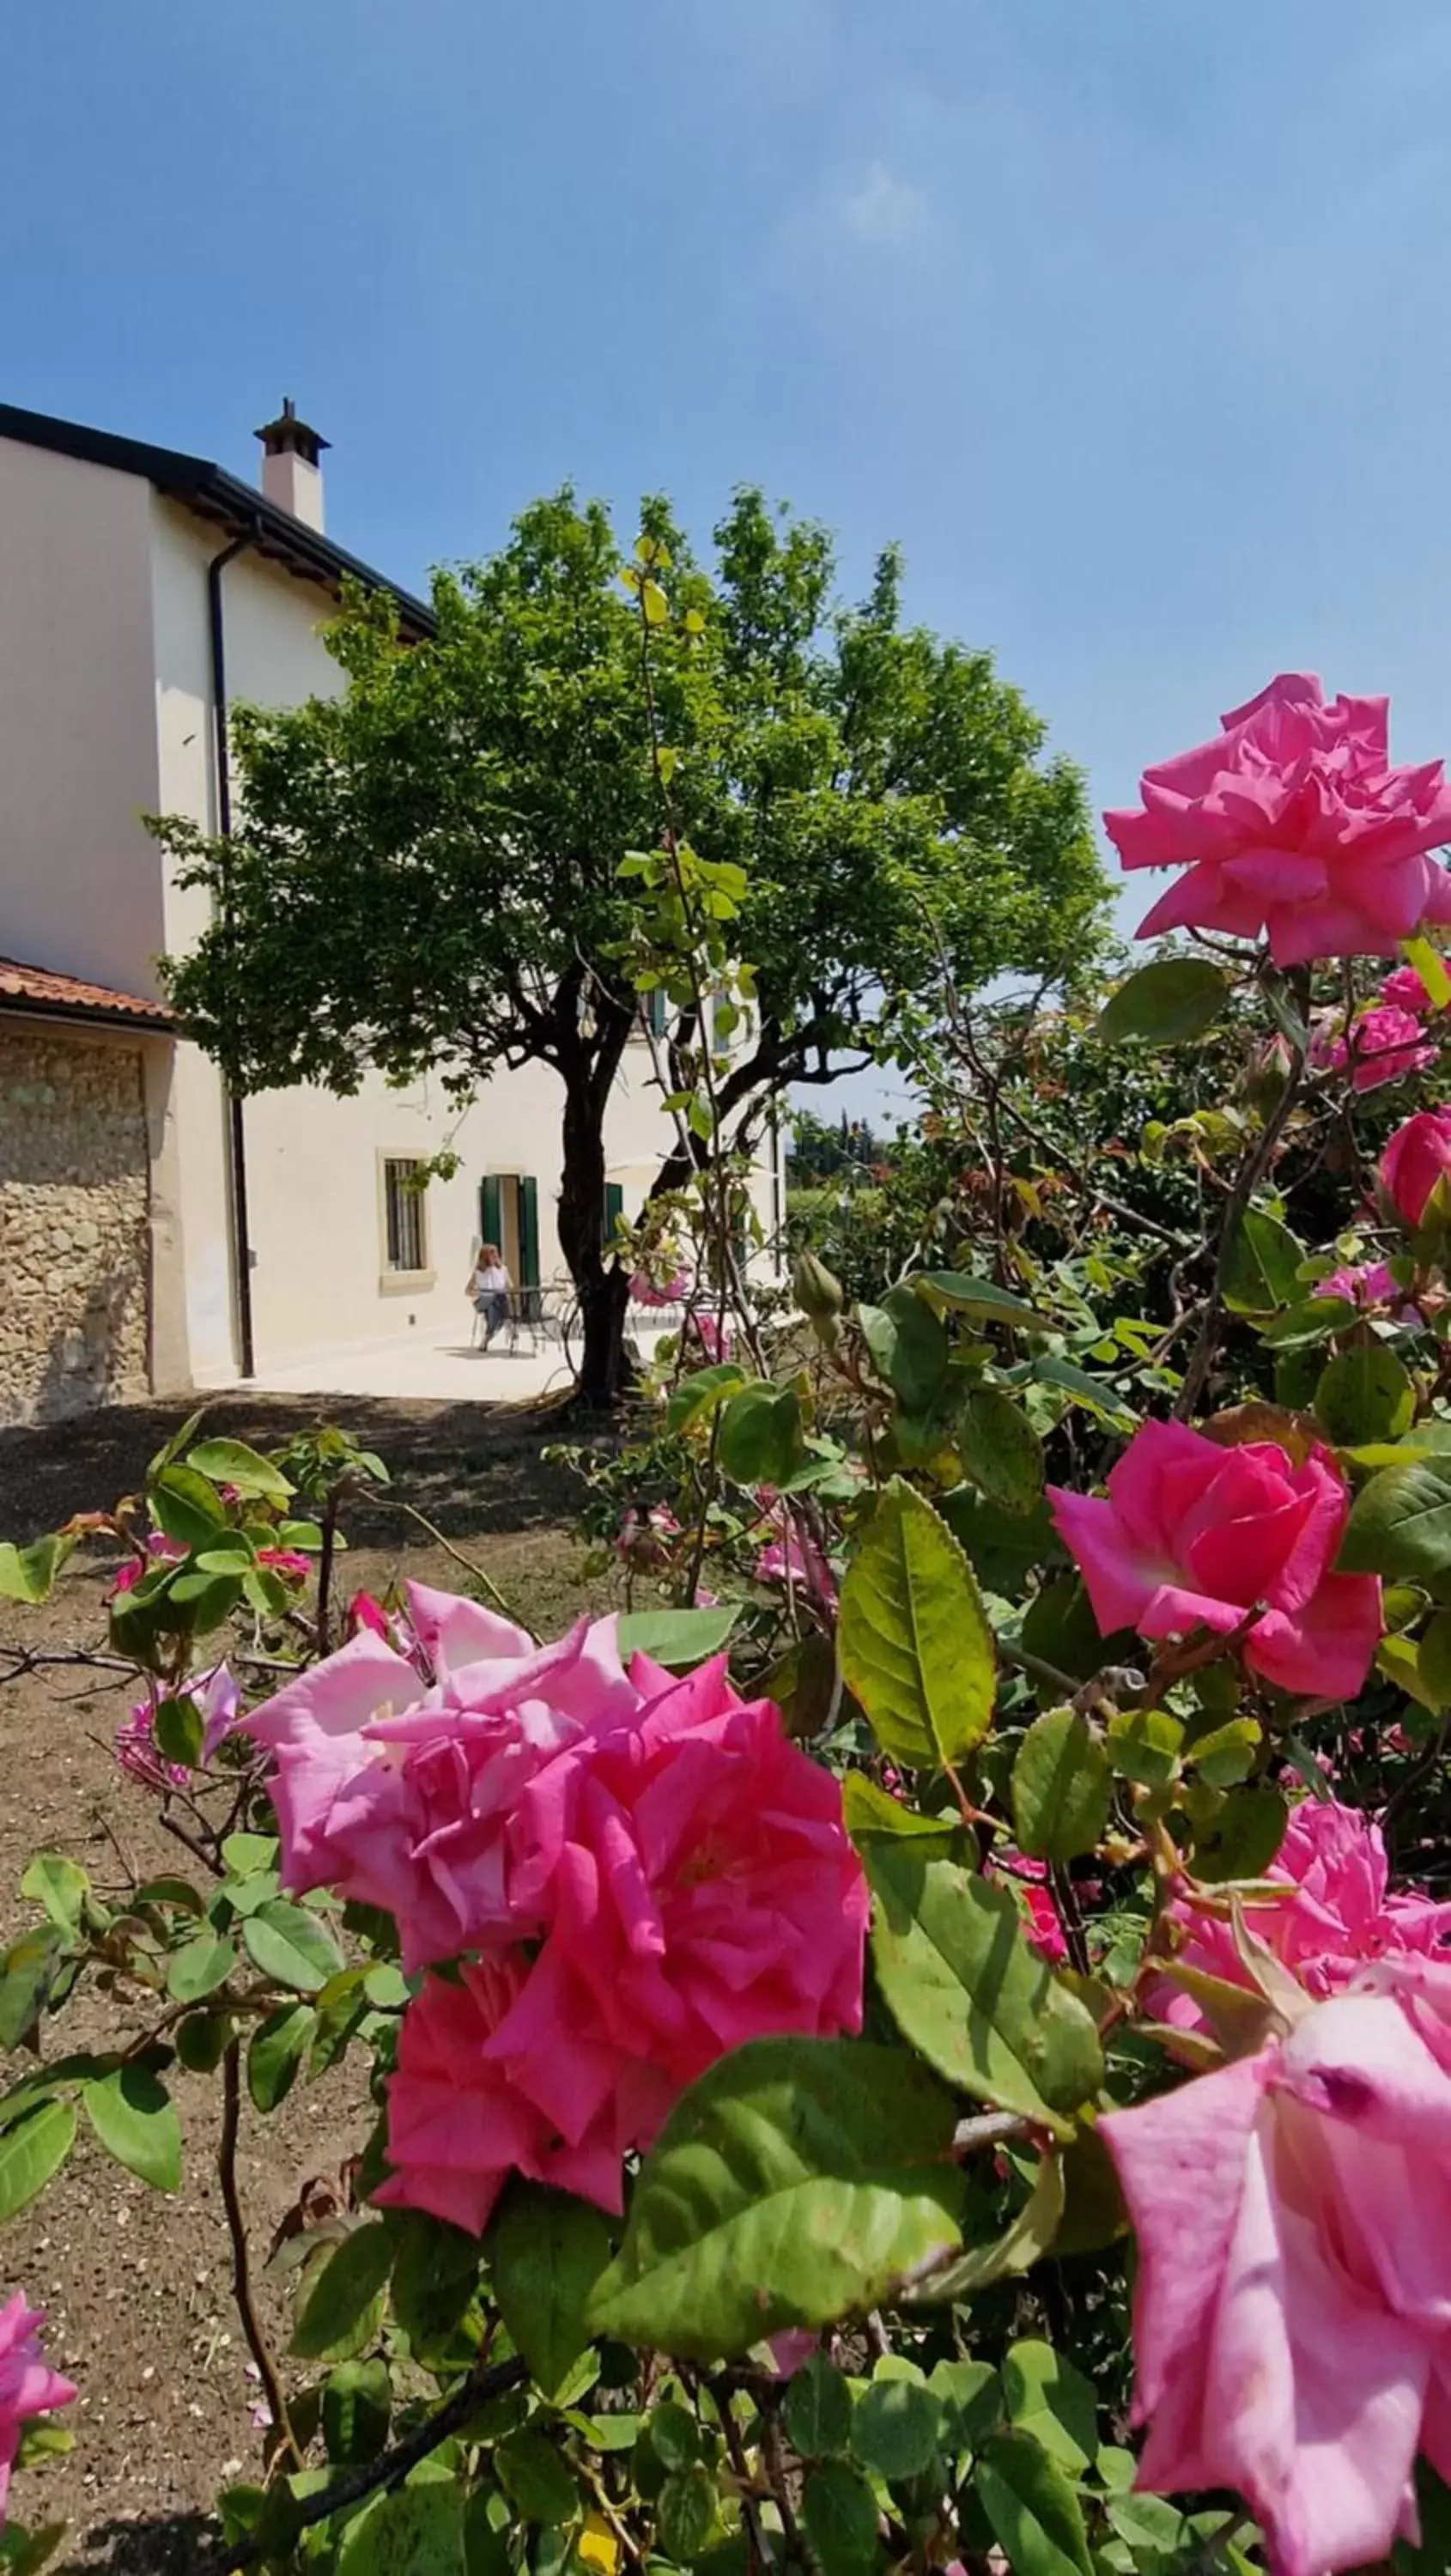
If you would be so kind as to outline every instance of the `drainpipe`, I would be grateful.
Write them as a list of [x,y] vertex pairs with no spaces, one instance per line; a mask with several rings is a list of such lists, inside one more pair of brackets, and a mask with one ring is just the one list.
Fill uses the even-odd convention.
[[[241,1378],[252,1379],[255,1369],[244,1113],[243,1095],[226,1084],[235,1308]],[[230,841],[233,827],[229,746],[229,712],[226,679],[222,576],[228,565],[253,542],[253,531],[239,535],[210,560],[207,571],[210,652],[217,784],[217,821],[220,838]],[[227,900],[224,886],[222,918],[227,919]]]

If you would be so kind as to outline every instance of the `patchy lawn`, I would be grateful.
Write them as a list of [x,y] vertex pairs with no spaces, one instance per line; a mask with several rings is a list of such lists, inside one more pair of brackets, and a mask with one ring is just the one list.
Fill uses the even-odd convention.
[[[258,2399],[230,2296],[229,2255],[215,2173],[218,2082],[177,2072],[173,2082],[186,2136],[186,2179],[176,2200],[165,2200],[125,2174],[83,2132],[59,2181],[3,2232],[0,2288],[21,2287],[48,2310],[47,2353],[82,2391],[65,2419],[77,2438],[73,2455],[22,2474],[14,2506],[25,2523],[70,2520],[60,2565],[83,2576],[190,2576],[206,2555],[206,2510],[223,2478],[257,2475],[262,2436],[251,2420]],[[465,1570],[399,1507],[412,1502],[452,1546],[481,1564],[526,1626],[550,1635],[583,1609],[610,1606],[609,1582],[585,1585],[572,1524],[582,1488],[566,1471],[544,1465],[541,1448],[561,1433],[553,1413],[471,1405],[226,1396],[208,1406],[207,1423],[266,1449],[320,1419],[337,1419],[386,1460],[395,1490],[351,1514],[339,1596],[405,1576],[467,1591]],[[102,1889],[121,1883],[121,1854],[142,1873],[183,1866],[148,1794],[117,1770],[111,1740],[129,1700],[123,1678],[60,1664],[0,1688],[0,1931],[9,1940],[34,1914],[17,1895],[19,1876],[35,1847],[62,1848],[80,1859]],[[0,1433],[0,1537],[25,1542],[82,1508],[103,1507],[140,1486],[148,1460],[177,1424],[176,1407],[122,1407],[45,1430]],[[366,2133],[360,2066],[349,2061],[263,2122],[245,2102],[239,2172],[259,2265],[278,2222],[309,2180],[333,2178]],[[43,1612],[0,1602],[0,1645],[87,1646],[103,1640],[102,1567],[73,1558]],[[104,2008],[82,1996],[63,2022],[68,2047],[100,2043],[109,2027]],[[264,2285],[273,2343],[286,2347],[286,2300]]]

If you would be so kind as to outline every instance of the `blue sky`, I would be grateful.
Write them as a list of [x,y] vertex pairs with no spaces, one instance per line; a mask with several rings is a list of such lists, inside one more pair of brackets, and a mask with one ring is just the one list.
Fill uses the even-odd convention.
[[1392,692],[1401,756],[1451,751],[1451,14],[1443,0],[1275,0],[494,0],[36,0],[10,13],[0,114],[0,210],[8,251],[2,396],[209,455],[250,475],[253,428],[288,390],[327,436],[330,531],[410,584],[436,559],[488,551],[523,501],[568,476],[630,517],[640,490],[665,487],[702,537],[733,482],[754,479],[837,529],[846,587],[860,590],[882,539],[904,542],[911,613],[995,651],[1107,803],[1130,797],[1141,764],[1197,738],[1279,667],[1318,667],[1332,685]]

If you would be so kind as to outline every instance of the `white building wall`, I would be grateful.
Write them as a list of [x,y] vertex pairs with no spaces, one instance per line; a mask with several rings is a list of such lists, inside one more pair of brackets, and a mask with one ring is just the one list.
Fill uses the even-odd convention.
[[[462,1121],[435,1079],[399,1091],[371,1075],[355,1098],[339,1100],[306,1086],[252,1097],[244,1105],[256,1375],[350,1344],[412,1336],[435,1341],[455,1327],[466,1343],[471,1319],[464,1291],[478,1237],[479,1188],[486,1174],[537,1179],[541,1279],[564,1278],[556,1225],[562,1088],[547,1066],[493,1077]],[[217,809],[206,584],[207,564],[220,541],[176,504],[151,496],[156,708],[161,805],[216,829]],[[220,1383],[237,1371],[226,1106],[218,1073],[193,1047],[179,1047],[175,1086],[191,1369],[202,1383]],[[338,689],[342,680],[317,631],[334,611],[327,595],[245,553],[223,575],[228,697],[283,706]],[[648,1172],[669,1142],[644,1047],[632,1046],[609,1112],[606,1153],[629,1215],[639,1211]],[[429,1157],[447,1145],[461,1157],[455,1179],[430,1183],[426,1196],[427,1269],[402,1281],[386,1272],[380,1160],[386,1155]],[[207,897],[167,883],[164,892],[166,945],[182,951],[206,924]]]
[[157,806],[157,743],[152,711],[152,598],[148,567],[150,488],[137,478],[0,438],[0,954],[148,997],[158,993],[155,961],[166,940],[157,852],[138,817]]

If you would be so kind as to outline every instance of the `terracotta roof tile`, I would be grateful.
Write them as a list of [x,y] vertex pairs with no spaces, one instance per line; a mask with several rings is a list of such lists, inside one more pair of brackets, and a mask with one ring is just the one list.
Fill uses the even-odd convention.
[[147,1022],[162,1030],[172,1025],[172,1013],[166,1004],[0,957],[0,1011],[8,1004],[27,1010],[132,1022]]

